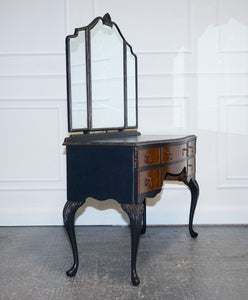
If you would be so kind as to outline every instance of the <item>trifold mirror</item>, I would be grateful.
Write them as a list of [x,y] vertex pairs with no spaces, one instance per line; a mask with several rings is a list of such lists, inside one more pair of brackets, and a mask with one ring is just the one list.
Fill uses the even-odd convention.
[[69,132],[76,131],[83,131],[86,133],[91,131],[108,130],[116,129],[121,130],[132,128],[137,128],[137,58],[132,49],[123,36],[118,27],[111,19],[109,13],[102,17],[96,17],[88,26],[76,29],[73,35],[67,36],[66,41],[68,110],[68,116]]

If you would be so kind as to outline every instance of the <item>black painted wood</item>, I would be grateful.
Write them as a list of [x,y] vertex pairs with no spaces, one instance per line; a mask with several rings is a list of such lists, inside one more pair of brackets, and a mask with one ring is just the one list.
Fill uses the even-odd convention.
[[[188,186],[191,192],[191,204],[189,220],[189,230],[190,234],[193,238],[197,237],[197,233],[193,229],[193,219],[199,193],[199,188],[195,176],[195,172],[187,173],[187,160],[195,157],[195,152],[177,161],[160,163],[154,166],[138,168],[138,151],[145,148],[164,147],[175,145],[183,145],[196,140],[196,136],[178,136],[174,137],[164,136],[145,136],[141,135],[131,136],[106,136],[104,133],[102,137],[88,138],[75,139],[71,137],[66,139],[67,167],[67,202],[64,209],[64,223],[72,246],[74,261],[72,268],[67,273],[68,276],[75,276],[78,268],[78,256],[76,240],[74,229],[74,218],[76,210],[83,204],[87,197],[91,197],[101,201],[108,199],[115,199],[127,213],[130,219],[131,233],[131,278],[133,285],[138,285],[140,281],[136,269],[136,264],[138,244],[140,233],[144,234],[146,230],[146,197],[154,197],[162,190],[162,179],[168,179],[182,181]],[[183,166],[181,171],[175,174],[168,172],[165,178],[161,178],[161,186],[157,189],[138,194],[138,176],[139,172],[148,169],[172,166],[178,163]]]
[[141,204],[123,204],[121,205],[123,209],[128,215],[130,220],[131,234],[131,280],[134,286],[135,286],[139,285],[140,281],[139,277],[136,270],[136,263],[138,247],[139,242],[141,225],[143,212],[144,208],[143,203],[139,203]]
[[189,231],[190,233],[192,238],[196,238],[198,235],[198,233],[193,230],[193,222],[194,214],[197,203],[197,202],[199,195],[199,187],[197,182],[195,179],[191,179],[187,184],[191,192],[191,203],[189,221]]
[[84,200],[88,197],[92,197],[98,200],[114,199],[120,203],[137,203],[137,192],[135,189],[135,180],[137,171],[134,167],[135,161],[135,149],[132,147],[93,146],[67,146],[67,199],[70,201],[79,201]]
[[[72,248],[74,260],[72,267],[67,272],[67,276],[75,276],[78,268],[78,253],[74,227],[74,219],[76,211],[85,201],[88,196],[101,201],[108,199],[115,199],[128,214],[131,227],[131,278],[133,285],[138,285],[140,281],[136,269],[136,261],[139,238],[140,234],[144,234],[146,230],[146,197],[155,197],[162,190],[162,183],[164,179],[182,181],[188,186],[191,192],[191,204],[189,220],[189,232],[194,239],[198,234],[193,230],[193,219],[199,193],[199,188],[195,176],[195,151],[194,147],[196,138],[194,135],[187,136],[143,135],[137,132],[138,120],[137,57],[123,36],[119,28],[111,19],[110,15],[106,14],[103,18],[98,16],[87,26],[75,29],[74,35],[67,36],[66,44],[67,87],[68,109],[68,131],[83,131],[85,134],[72,135],[64,140],[67,156],[67,200],[63,212],[64,224],[68,234]],[[115,26],[123,42],[123,50],[124,118],[124,124],[119,128],[105,128],[93,128],[92,111],[91,44],[90,31],[100,20],[107,26]],[[72,109],[70,40],[77,37],[80,32],[85,32],[87,103],[87,128],[72,128]],[[128,127],[127,90],[127,46],[135,60],[135,106],[136,124]],[[149,164],[143,162],[141,152],[145,154],[147,148],[150,156]],[[152,150],[157,153],[156,162],[152,161]],[[177,150],[172,146],[179,146]],[[190,165],[191,171],[187,172]],[[104,131],[100,133],[95,132]]]
[[72,266],[66,273],[68,276],[73,277],[77,273],[79,260],[78,262],[78,252],[75,234],[74,223],[75,214],[78,208],[83,205],[84,201],[75,202],[67,201],[64,207],[63,214],[64,225],[68,234],[70,241],[73,253],[74,261]]
[[143,234],[145,234],[146,230],[146,197],[143,202],[143,207],[144,205],[143,211],[142,226],[140,233]]
[[145,147],[150,147],[165,146],[163,147],[174,145],[178,145],[192,141],[197,140],[195,135],[184,136],[180,135],[143,135],[136,131],[127,131],[125,132],[117,132],[94,134],[71,135],[70,137],[65,138],[63,145],[67,146],[78,145],[109,145],[113,147],[118,145],[123,146],[137,146],[147,148]]

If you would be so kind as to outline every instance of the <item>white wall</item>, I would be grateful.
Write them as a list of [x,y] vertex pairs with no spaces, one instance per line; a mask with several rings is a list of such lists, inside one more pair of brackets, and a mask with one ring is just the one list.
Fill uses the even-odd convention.
[[[201,190],[199,201],[195,217],[195,223],[248,223],[248,162],[247,158],[248,138],[248,0],[135,0],[116,1],[112,0],[42,0],[37,1],[25,0],[0,0],[0,37],[0,126],[1,130],[0,165],[0,225],[43,225],[62,224],[62,211],[66,198],[66,176],[64,148],[62,142],[67,133],[65,62],[64,40],[66,35],[73,33],[74,28],[86,25],[95,17],[109,12],[138,56],[139,70],[139,128],[142,133],[196,134],[198,138],[197,159],[197,176]],[[148,224],[187,224],[190,198],[189,191],[183,186],[169,185],[161,194],[148,203]],[[117,203],[111,200],[104,202],[91,201],[79,211],[77,224],[127,224],[127,219]]]

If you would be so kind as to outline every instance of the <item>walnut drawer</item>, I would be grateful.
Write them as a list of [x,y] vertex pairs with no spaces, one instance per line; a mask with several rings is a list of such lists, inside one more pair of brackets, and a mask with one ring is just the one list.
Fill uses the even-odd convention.
[[160,148],[147,148],[149,149],[144,149],[138,150],[138,168],[149,166],[153,165],[160,164]]
[[159,168],[155,168],[153,169],[152,169],[141,171],[138,174],[138,194],[146,193],[146,192],[159,189],[161,188],[161,169]]
[[187,175],[191,175],[191,174],[195,173],[195,157],[191,157],[193,158],[188,159],[187,164]]
[[188,151],[187,155],[188,153],[188,156],[190,156],[196,153],[196,144],[195,139],[194,141],[188,142],[187,147]]
[[161,162],[164,163],[170,162],[183,159],[187,157],[188,147],[187,149],[187,144],[182,144],[182,145],[163,147],[162,146],[161,153]]

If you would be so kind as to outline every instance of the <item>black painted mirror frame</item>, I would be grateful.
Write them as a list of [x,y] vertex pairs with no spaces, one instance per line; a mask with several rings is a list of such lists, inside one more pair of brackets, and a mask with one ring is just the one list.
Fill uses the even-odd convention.
[[[133,52],[131,45],[126,41],[116,23],[113,22],[109,14],[105,14],[104,17],[97,17],[87,26],[75,29],[74,34],[66,37],[66,59],[67,81],[67,93],[68,115],[68,131],[70,132],[81,131],[85,133],[89,133],[92,131],[103,131],[114,130],[123,131],[126,129],[138,129],[138,105],[137,101],[138,97],[137,78],[137,56]],[[91,60],[91,49],[90,30],[93,29],[100,20],[101,20],[104,25],[112,27],[114,25],[118,32],[123,42],[123,66],[124,106],[124,122],[123,126],[119,127],[114,127],[94,128],[92,120],[92,83]],[[78,37],[79,33],[83,31],[85,32],[85,74],[86,78],[87,116],[87,126],[84,128],[73,128],[72,123],[72,107],[71,64],[71,55],[70,48],[71,44],[71,39]],[[130,53],[134,57],[135,67],[135,76],[134,80],[135,90],[135,124],[132,126],[128,125],[128,89],[127,66],[127,50],[129,47]]]

